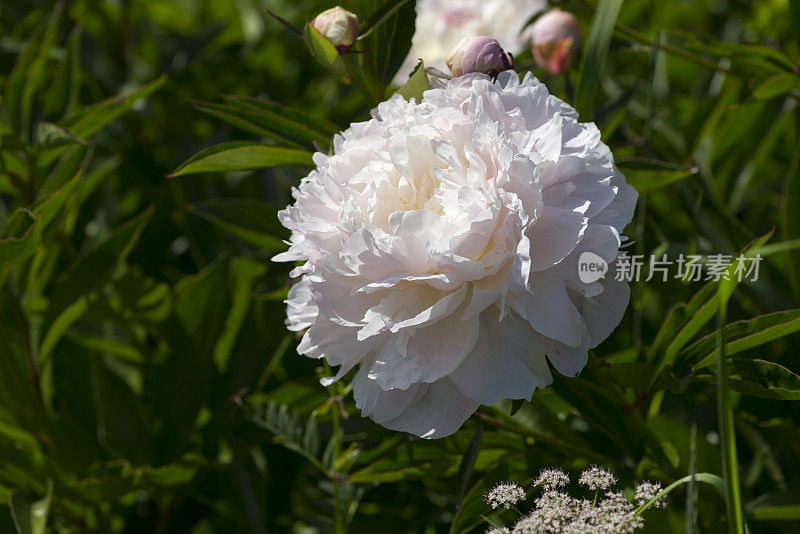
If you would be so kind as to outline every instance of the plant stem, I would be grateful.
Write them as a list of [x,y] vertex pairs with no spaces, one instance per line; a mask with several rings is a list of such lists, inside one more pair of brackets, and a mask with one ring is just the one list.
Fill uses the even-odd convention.
[[727,308],[726,299],[719,295],[720,304],[718,312],[718,328],[716,336],[718,353],[717,366],[717,389],[718,413],[721,447],[723,458],[722,472],[725,483],[725,496],[727,513],[728,531],[732,534],[744,534],[744,523],[735,438],[734,422],[730,394],[729,378],[722,334],[722,330],[726,322]]
[[[340,414],[338,406],[339,392],[340,385],[338,382],[328,387],[329,392],[334,395],[336,401],[331,409],[332,419],[332,429],[334,442],[333,457],[331,468],[332,475],[336,472],[336,463],[340,455],[341,447]],[[342,513],[341,484],[338,479],[337,475],[333,478],[334,492],[334,534],[344,534],[346,531]],[[326,361],[324,367],[327,376],[331,375],[331,369]]]
[[[334,506],[335,510],[334,515],[334,530],[336,534],[345,534],[345,528],[342,515],[341,492],[341,484],[338,480],[334,479]],[[334,438],[334,465],[340,454],[341,445],[340,422],[340,413],[339,415],[338,405],[332,408],[332,418]]]

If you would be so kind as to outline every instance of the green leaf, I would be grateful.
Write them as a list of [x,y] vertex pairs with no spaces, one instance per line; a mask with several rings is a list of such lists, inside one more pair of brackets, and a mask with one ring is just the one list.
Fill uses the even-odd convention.
[[[72,113],[57,123],[59,127],[69,131],[80,139],[89,139],[96,133],[131,109],[136,102],[148,97],[160,88],[168,80],[165,74],[151,82],[127,94],[112,97],[92,105],[81,108]],[[68,146],[62,146],[43,151],[38,160],[41,166],[46,167],[62,155]]]
[[787,491],[778,491],[771,493],[765,494],[749,502],[745,506],[745,512],[753,519],[759,521],[800,521],[800,490],[796,489],[791,489]]
[[483,480],[479,480],[462,499],[461,505],[454,514],[450,529],[450,534],[459,534],[471,532],[477,527],[487,521],[493,526],[503,526],[502,523],[496,525],[491,522],[497,519],[492,515],[486,516],[486,510],[487,506],[483,498],[483,494],[486,488]]
[[473,467],[479,451],[483,429],[482,420],[478,417],[477,425],[468,449],[466,449],[459,466],[459,488],[456,503],[456,513],[461,507],[462,501],[469,479]]
[[163,86],[167,79],[166,74],[127,94],[113,97],[87,107],[82,108],[58,123],[60,126],[68,129],[75,135],[83,139],[87,139],[129,110],[138,101],[148,97]]
[[269,9],[266,9],[267,13],[274,19],[282,25],[287,29],[294,35],[298,37],[302,38],[303,34],[301,30],[297,28],[285,19]]
[[83,29],[80,23],[74,27],[69,36],[64,57],[59,62],[45,100],[45,117],[52,117],[59,116],[73,111],[77,108],[79,95],[78,79],[80,66],[80,46]]
[[[192,434],[197,427],[197,420],[202,408],[211,401],[210,393],[214,372],[214,351],[229,315],[231,300],[229,285],[230,261],[226,256],[222,256],[198,273],[181,279],[174,287],[174,313],[164,322],[159,325],[157,331],[170,348],[166,360],[159,368],[153,379],[152,394],[156,406],[160,406],[158,417],[161,422],[159,441],[160,450],[168,457],[183,452]],[[180,376],[180,395],[175,395],[175,376]]]
[[[71,178],[59,185],[60,179],[55,173],[51,174],[53,181],[49,181],[41,188],[39,193],[47,195],[38,200],[33,206],[31,211],[40,214],[43,228],[47,228],[60,212],[63,207],[71,197],[74,191],[78,188],[83,176],[83,171],[79,166],[75,173]],[[54,190],[50,191],[51,187],[59,186]],[[66,169],[67,172],[72,169]],[[77,155],[82,156],[79,152]]]
[[216,199],[195,203],[186,207],[188,211],[235,235],[244,241],[266,251],[271,254],[286,249],[282,239],[288,237],[286,231],[278,222],[276,209],[266,202],[247,199]]
[[32,508],[30,503],[17,493],[12,493],[12,494],[9,500],[9,506],[15,530],[16,530],[17,534],[32,534]]
[[[729,356],[792,334],[800,329],[800,310],[789,310],[757,316],[751,319],[738,321],[725,326],[722,333],[725,344],[725,353]],[[710,366],[716,361],[717,356],[715,334],[711,334],[700,339],[682,351],[678,359],[678,364],[683,368],[693,367],[700,369]]]
[[[676,308],[665,321],[669,329],[662,328],[657,335],[650,353],[653,358],[666,344],[662,357],[658,360],[655,372],[651,380],[651,385],[656,381],[665,367],[674,363],[680,351],[711,319],[719,308],[721,302],[725,303],[739,283],[738,277],[729,275],[729,280],[721,279],[717,282],[710,282],[699,291],[685,308]],[[774,229],[763,236],[754,240],[742,249],[740,253],[746,257],[753,255],[760,249],[773,234]],[[738,262],[733,261],[730,268],[731,273]],[[670,319],[673,313],[677,314],[675,319]]]
[[347,72],[345,63],[339,52],[333,44],[313,27],[310,23],[306,23],[303,32],[303,37],[308,49],[315,60],[327,70],[339,78],[343,78],[347,76]]
[[291,410],[285,405],[279,406],[273,403],[260,406],[253,414],[248,414],[248,419],[258,427],[264,429],[274,436],[276,442],[286,448],[301,455],[325,474],[327,471],[317,457],[319,453],[319,441],[316,428],[317,424],[313,416],[309,419],[308,423],[304,426],[299,415]]
[[585,121],[593,115],[595,97],[600,84],[616,22],[623,0],[599,0],[586,43],[583,58],[580,65],[578,86],[576,90],[575,107]]
[[731,65],[730,72],[740,76],[744,76],[756,74],[770,74],[791,71],[794,65],[790,58],[775,48],[761,44],[748,44],[720,41],[699,41],[695,42],[686,42],[685,46],[700,53],[728,59]]
[[229,258],[223,257],[196,274],[183,278],[175,287],[175,314],[187,333],[194,341],[198,348],[203,351],[204,356],[210,354],[222,329],[230,305],[228,283]]
[[272,128],[276,131],[281,131],[293,137],[326,143],[330,142],[330,137],[341,130],[339,126],[315,114],[311,114],[302,110],[281,105],[267,99],[244,96],[225,96],[226,101],[249,115],[252,120],[261,119]]
[[46,121],[42,121],[37,125],[35,133],[35,143],[40,147],[45,149],[58,147],[74,143],[87,145],[87,141],[78,137],[67,129]]
[[110,235],[81,258],[66,272],[57,281],[50,295],[47,313],[43,329],[46,333],[40,347],[40,358],[46,358],[70,325],[82,315],[88,307],[88,295],[107,281],[119,265],[124,263],[153,214],[153,208],[148,208],[139,215],[117,227]]
[[111,339],[84,335],[72,334],[67,334],[66,338],[73,343],[91,351],[95,351],[101,354],[106,354],[133,364],[141,364],[145,363],[145,358],[141,352],[135,347],[129,344],[119,341]]
[[758,100],[765,100],[786,94],[795,89],[800,89],[800,77],[792,73],[780,73],[771,76],[756,87],[753,92],[753,97]]
[[301,144],[287,136],[278,128],[270,129],[269,126],[261,125],[265,121],[261,121],[250,112],[244,112],[236,107],[231,105],[197,101],[193,103],[198,110],[220,119],[244,131],[263,137],[273,139],[280,144],[297,148],[302,148]]
[[[366,73],[368,79],[373,80],[381,87],[386,87],[395,76],[408,55],[415,30],[416,18],[415,1],[400,2],[395,7],[385,0],[353,0],[353,11],[359,14],[370,13],[376,16],[369,15],[366,20],[375,22],[364,37],[359,42],[365,53],[360,55],[361,66]],[[382,97],[384,91],[379,91]],[[378,16],[383,10],[384,14]]]
[[[10,236],[4,239],[0,239],[0,274],[8,267],[18,263],[30,257],[42,243],[42,236],[43,226],[41,223],[41,214],[37,217],[25,209],[18,212],[18,220],[26,219],[29,225],[23,234],[18,237]],[[14,226],[25,223],[14,223]]]
[[54,484],[52,480],[48,480],[47,492],[44,498],[33,503],[29,503],[17,493],[12,493],[9,502],[10,509],[15,528],[18,534],[45,534],[48,517],[52,501]]
[[48,55],[57,35],[57,28],[63,9],[63,3],[57,3],[46,19],[39,24],[26,42],[24,48],[17,58],[13,69],[5,82],[4,99],[9,112],[14,117],[20,119],[20,133],[24,136],[28,136],[28,128],[33,98],[41,86],[51,76],[47,67]]
[[384,0],[373,12],[364,19],[360,25],[361,38],[369,35],[373,28],[388,20],[394,13],[410,0]]
[[231,261],[230,274],[232,279],[231,298],[231,303],[223,329],[215,344],[213,357],[219,371],[223,374],[227,369],[229,361],[252,300],[250,296],[255,281],[264,275],[268,269],[266,262],[247,258],[236,258]]
[[47,525],[48,517],[53,497],[54,484],[52,480],[48,480],[47,491],[46,496],[42,499],[32,504],[31,509],[31,530],[32,534],[45,534]]
[[690,170],[664,171],[633,169],[620,169],[626,177],[627,182],[631,185],[641,194],[657,189],[685,179],[694,176],[697,172]]
[[509,415],[513,417],[525,403],[525,399],[514,399],[512,400],[511,409]]
[[427,89],[432,89],[422,61],[420,61],[407,82],[395,92],[407,100],[414,99],[419,103],[422,99],[423,94]]
[[725,485],[725,498],[727,513],[728,531],[731,533],[744,534],[744,523],[739,465],[734,422],[734,409],[729,385],[731,368],[725,354],[722,336],[722,330],[727,321],[727,303],[730,295],[725,292],[724,287],[721,283],[716,295],[718,304],[716,342],[719,355],[716,367],[716,387],[718,430],[720,437],[720,446],[722,454],[722,472]]
[[791,21],[790,25],[794,32],[796,41],[799,48],[800,46],[800,0],[789,0],[789,4]]
[[741,376],[740,380],[731,378],[730,382],[732,389],[747,395],[771,399],[790,400],[800,400],[800,376],[777,363],[758,359],[732,359],[729,363],[729,374]]
[[193,156],[183,163],[167,177],[175,177],[192,173],[209,172],[241,171],[267,167],[287,165],[311,165],[313,154],[309,151],[300,149],[279,147],[262,143],[246,141],[234,141],[216,145],[203,150]]

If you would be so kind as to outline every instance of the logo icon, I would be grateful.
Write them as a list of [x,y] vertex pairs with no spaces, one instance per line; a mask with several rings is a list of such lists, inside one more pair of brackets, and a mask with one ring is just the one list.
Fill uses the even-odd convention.
[[578,265],[578,275],[581,282],[588,284],[603,279],[608,271],[608,264],[601,256],[589,251],[585,251],[579,256]]

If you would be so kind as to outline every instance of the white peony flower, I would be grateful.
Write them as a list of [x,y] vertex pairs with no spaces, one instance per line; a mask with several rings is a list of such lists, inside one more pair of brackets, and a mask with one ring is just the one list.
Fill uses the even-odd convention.
[[416,5],[417,14],[415,32],[409,54],[395,79],[396,83],[403,84],[422,58],[426,67],[433,67],[447,73],[446,60],[451,49],[463,38],[474,36],[489,36],[495,38],[506,51],[516,55],[527,48],[527,38],[523,34],[523,29],[534,15],[543,10],[547,5],[546,0],[417,0]]
[[622,230],[631,219],[638,196],[613,164],[613,157],[594,124],[579,124],[577,114],[529,73],[521,83],[515,71],[505,71],[495,80],[478,72],[450,80],[444,88],[426,91],[419,104],[396,95],[378,106],[370,121],[354,124],[334,139],[334,155],[314,154],[315,168],[292,193],[297,202],[278,214],[282,223],[292,231],[290,250],[274,257],[275,261],[305,261],[290,274],[299,278],[287,298],[289,329],[305,332],[297,351],[340,367],[332,382],[358,366],[353,385],[355,401],[362,414],[385,426],[427,438],[451,435],[482,404],[491,405],[503,399],[526,399],[553,380],[548,363],[564,375],[575,376],[586,364],[587,350],[603,341],[617,325],[629,301],[629,286],[610,277],[586,284],[578,277],[577,258],[589,250],[610,263],[616,259]]

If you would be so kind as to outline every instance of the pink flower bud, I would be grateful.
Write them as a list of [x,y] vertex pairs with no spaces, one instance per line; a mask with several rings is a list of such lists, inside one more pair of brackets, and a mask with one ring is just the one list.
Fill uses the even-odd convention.
[[454,77],[473,72],[480,72],[494,76],[503,71],[510,69],[514,65],[512,60],[495,39],[483,36],[464,38],[451,50],[447,58],[446,63]]
[[341,53],[347,52],[357,39],[359,31],[359,23],[356,15],[344,9],[340,6],[336,6],[321,13],[314,18],[311,24],[319,33],[330,41],[337,49]]
[[531,47],[534,58],[538,65],[547,72],[556,75],[565,73],[571,66],[575,57],[580,50],[581,42],[581,29],[575,16],[556,8],[545,14],[534,23],[531,29]]

